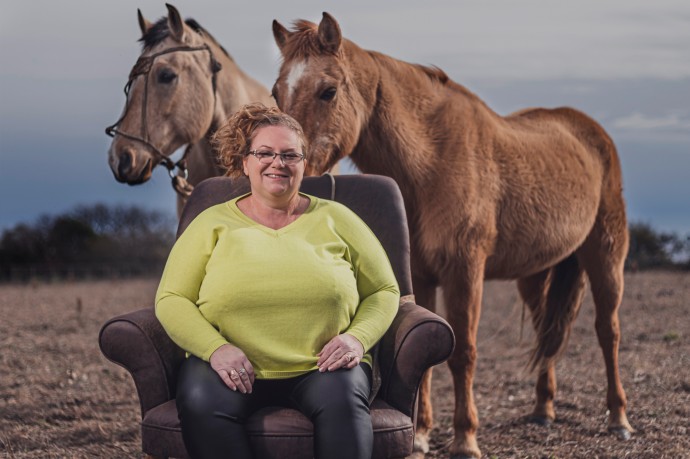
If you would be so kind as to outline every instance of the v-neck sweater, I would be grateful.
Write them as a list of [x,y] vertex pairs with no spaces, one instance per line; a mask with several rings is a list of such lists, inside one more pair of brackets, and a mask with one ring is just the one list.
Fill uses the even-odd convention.
[[[399,289],[385,251],[373,233],[355,213],[339,203],[305,195],[311,200],[308,209],[293,222],[277,230],[266,227],[249,218],[236,205],[243,196],[207,209],[197,216],[179,238],[170,253],[156,296],[156,315],[172,340],[187,352],[207,361],[215,350],[227,343],[240,347],[251,363],[258,379],[274,379],[294,377],[316,369],[317,355],[329,340],[342,333],[350,334],[359,340],[368,352],[384,334],[396,314],[399,300]],[[371,364],[371,356],[367,353],[362,361]]]

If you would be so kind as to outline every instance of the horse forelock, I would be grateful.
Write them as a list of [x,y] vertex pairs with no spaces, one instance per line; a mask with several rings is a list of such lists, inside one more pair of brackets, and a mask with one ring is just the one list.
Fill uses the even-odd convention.
[[318,34],[318,27],[315,23],[301,19],[293,22],[293,32],[281,50],[283,54],[284,61],[288,61],[296,59],[301,60],[305,59],[310,56],[316,54],[320,54],[325,52],[320,42]]
[[[152,49],[170,36],[170,31],[168,25],[168,17],[161,17],[156,23],[152,25],[138,41],[142,43],[142,50],[145,51]],[[185,24],[204,39],[208,39],[221,49],[224,54],[229,58],[232,59],[232,58],[223,46],[219,44],[215,38],[193,18],[189,18],[185,20]]]

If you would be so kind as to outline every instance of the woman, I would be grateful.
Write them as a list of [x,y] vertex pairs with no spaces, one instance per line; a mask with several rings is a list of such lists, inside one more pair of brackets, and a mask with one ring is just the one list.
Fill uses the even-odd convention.
[[307,145],[302,129],[294,119],[276,109],[253,103],[240,109],[213,137],[222,163],[230,176],[248,175],[252,192],[204,211],[187,228],[172,249],[156,297],[156,314],[169,336],[190,355],[181,367],[176,397],[185,445],[193,458],[246,458],[253,457],[243,425],[252,413],[268,404],[295,407],[312,420],[315,434],[314,452],[317,458],[370,458],[374,438],[368,406],[371,384],[371,356],[368,352],[390,325],[398,308],[399,290],[385,251],[368,227],[347,207],[298,192],[305,168]]

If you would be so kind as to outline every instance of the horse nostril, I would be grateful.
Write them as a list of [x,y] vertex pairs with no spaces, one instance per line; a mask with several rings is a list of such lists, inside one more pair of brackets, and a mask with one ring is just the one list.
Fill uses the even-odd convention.
[[118,167],[118,172],[121,177],[126,177],[131,170],[133,163],[133,159],[134,157],[132,152],[128,149],[124,150],[119,156]]

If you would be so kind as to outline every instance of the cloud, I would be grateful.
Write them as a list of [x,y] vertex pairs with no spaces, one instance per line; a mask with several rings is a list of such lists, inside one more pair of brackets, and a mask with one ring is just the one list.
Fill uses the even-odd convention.
[[635,112],[629,115],[615,119],[612,124],[615,128],[629,130],[645,130],[649,131],[654,130],[690,130],[690,115],[681,113],[672,113],[660,116],[651,116]]

